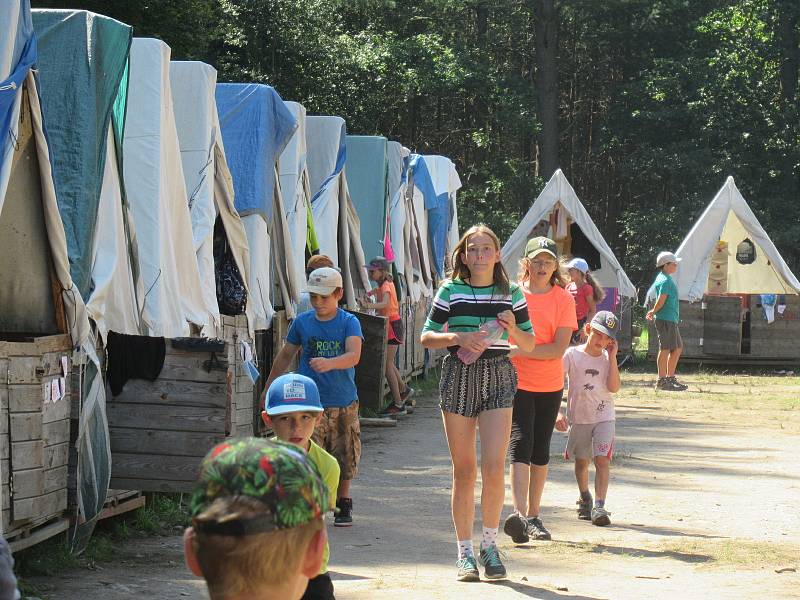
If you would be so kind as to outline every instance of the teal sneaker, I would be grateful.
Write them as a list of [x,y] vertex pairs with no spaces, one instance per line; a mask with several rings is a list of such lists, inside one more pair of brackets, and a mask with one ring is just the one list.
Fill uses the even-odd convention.
[[461,558],[457,561],[458,572],[457,576],[457,580],[463,582],[475,582],[480,581],[480,577],[475,557],[472,555],[468,555]]
[[479,555],[479,562],[484,568],[484,575],[487,580],[494,580],[505,579],[507,576],[506,569],[501,560],[499,551],[496,545],[492,544],[486,548],[481,548]]

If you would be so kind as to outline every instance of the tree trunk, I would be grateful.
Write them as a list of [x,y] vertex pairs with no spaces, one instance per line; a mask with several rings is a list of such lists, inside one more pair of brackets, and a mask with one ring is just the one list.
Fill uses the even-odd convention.
[[537,105],[541,129],[538,138],[538,143],[540,154],[540,174],[548,180],[559,166],[559,142],[558,113],[559,104],[558,85],[558,32],[559,18],[555,0],[533,0],[535,31],[536,74]]

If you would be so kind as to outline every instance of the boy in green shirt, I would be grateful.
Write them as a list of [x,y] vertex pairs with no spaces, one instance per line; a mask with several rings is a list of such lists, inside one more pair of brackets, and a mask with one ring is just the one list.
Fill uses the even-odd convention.
[[658,254],[656,265],[659,271],[648,293],[648,297],[655,297],[655,303],[652,309],[647,312],[646,316],[647,320],[654,321],[659,342],[659,351],[657,357],[658,379],[656,389],[671,391],[684,391],[689,387],[678,382],[675,376],[676,367],[682,351],[682,340],[679,329],[679,306],[678,289],[671,276],[677,271],[680,260],[673,252],[664,251]]
[[[323,412],[317,385],[311,378],[299,374],[291,373],[276,378],[269,387],[266,396],[266,408],[261,414],[265,424],[274,431],[278,439],[295,445],[303,449],[319,471],[328,489],[331,502],[330,509],[335,509],[335,501],[340,475],[340,468],[336,459],[310,439],[320,419]],[[309,581],[303,600],[334,600],[334,588],[328,572],[329,546],[326,542],[320,574]]]

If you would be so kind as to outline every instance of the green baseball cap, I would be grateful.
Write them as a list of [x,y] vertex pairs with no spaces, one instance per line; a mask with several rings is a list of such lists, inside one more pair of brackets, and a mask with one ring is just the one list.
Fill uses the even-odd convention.
[[543,236],[539,236],[531,239],[527,242],[525,250],[525,257],[532,258],[541,253],[548,253],[554,258],[558,258],[557,246],[555,242],[549,238]]
[[[190,507],[194,528],[201,533],[232,536],[243,536],[293,528],[320,518],[330,505],[328,491],[316,467],[303,450],[289,443],[251,437],[221,443],[214,447],[201,462],[200,473],[190,500]],[[210,521],[197,519],[216,499],[236,496],[248,496],[264,503],[265,512],[251,517]]]

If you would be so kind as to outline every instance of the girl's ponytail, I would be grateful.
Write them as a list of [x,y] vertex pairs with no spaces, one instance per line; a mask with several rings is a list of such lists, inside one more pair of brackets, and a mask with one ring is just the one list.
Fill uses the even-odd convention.
[[605,297],[605,293],[603,288],[599,285],[590,272],[587,272],[585,275],[586,280],[591,286],[593,290],[593,298],[596,303],[602,302]]

